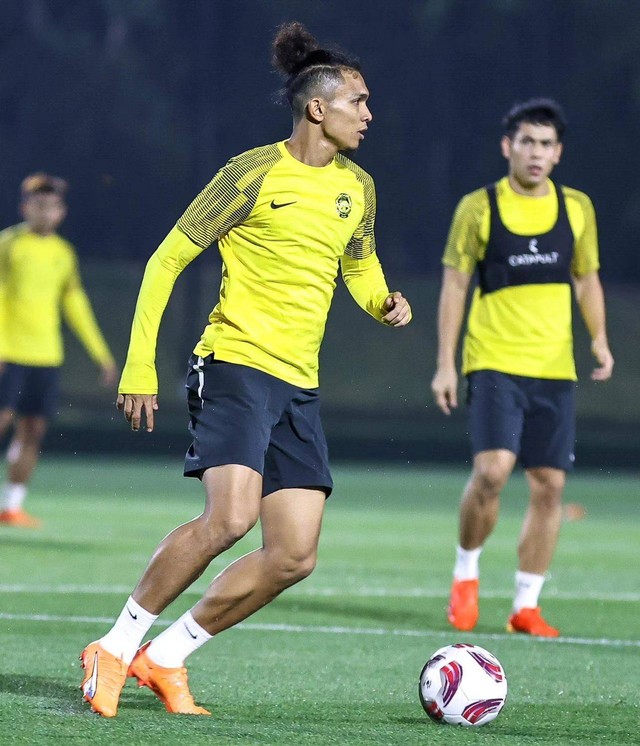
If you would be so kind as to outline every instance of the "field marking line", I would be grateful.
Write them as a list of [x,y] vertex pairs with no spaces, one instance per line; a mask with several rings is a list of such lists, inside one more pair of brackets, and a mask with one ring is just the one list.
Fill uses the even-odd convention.
[[[311,588],[289,589],[287,596],[327,597],[387,598],[449,598],[449,588],[438,588],[434,589],[412,588],[397,589],[374,587],[360,587],[352,589],[338,588]],[[130,595],[132,586],[71,584],[50,585],[42,584],[0,584],[0,593],[45,593],[53,595],[63,595],[73,593],[94,595],[121,594]],[[615,602],[640,602],[640,592],[599,592],[595,591],[573,592],[553,591],[547,587],[545,594],[546,599]],[[482,598],[493,599],[511,599],[513,594],[506,591],[482,591]],[[207,584],[190,588],[186,593],[201,594],[208,585]]]
[[[359,635],[450,639],[453,632],[442,630],[414,630],[313,625],[301,625],[266,623],[249,623],[243,622],[230,629],[242,631],[264,631],[294,633],[313,633],[339,635]],[[469,639],[477,639],[522,641],[528,644],[540,643],[553,644],[566,644],[600,646],[620,648],[640,648],[640,640],[626,640],[603,638],[578,638],[574,637],[540,638],[523,635],[480,633],[466,633]],[[115,617],[66,616],[43,614],[14,614],[0,612],[0,620],[54,623],[113,624]],[[154,624],[165,627],[170,626],[176,620],[158,620]]]

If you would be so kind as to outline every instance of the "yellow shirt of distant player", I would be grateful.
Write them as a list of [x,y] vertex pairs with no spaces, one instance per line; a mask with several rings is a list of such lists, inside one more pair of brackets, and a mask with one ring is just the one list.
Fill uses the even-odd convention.
[[[483,295],[478,288],[474,291],[463,349],[463,373],[486,369],[536,378],[576,380],[573,351],[571,286],[562,282],[508,287]],[[470,274],[484,257],[490,234],[490,208],[486,190],[480,189],[464,197],[456,209],[443,259],[445,265]],[[539,197],[530,197],[515,193],[506,177],[498,182],[496,191],[501,220],[509,231],[518,235],[539,235],[551,231],[557,219],[558,205],[553,185],[549,182],[549,194]],[[587,195],[577,190],[562,186],[569,220],[575,240],[571,271],[577,277],[599,269],[596,222],[593,207]]]
[[62,314],[86,347],[89,354],[99,364],[105,364],[113,359],[98,328],[90,305],[82,286],[73,247],[65,240],[56,234],[41,236],[30,231],[26,223],[3,230],[0,234],[0,360],[22,365],[55,367],[62,364],[64,355],[61,328]]

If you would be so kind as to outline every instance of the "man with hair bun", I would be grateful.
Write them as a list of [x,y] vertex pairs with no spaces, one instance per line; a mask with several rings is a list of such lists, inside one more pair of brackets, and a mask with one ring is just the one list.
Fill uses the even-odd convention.
[[559,105],[551,99],[534,99],[514,106],[503,121],[502,153],[509,165],[507,177],[465,196],[456,209],[443,258],[444,270],[438,317],[439,344],[437,369],[431,385],[436,402],[447,416],[457,405],[456,353],[470,281],[477,268],[478,283],[469,312],[463,352],[463,369],[468,385],[469,428],[473,455],[473,469],[463,495],[460,511],[459,539],[447,620],[460,631],[473,630],[479,617],[479,556],[498,518],[500,493],[519,458],[526,474],[530,492],[529,504],[519,541],[515,593],[507,630],[544,637],[556,637],[560,632],[543,618],[538,601],[558,538],[562,515],[562,495],[567,473],[573,467],[575,432],[575,369],[572,338],[572,289],[592,341],[591,350],[598,364],[591,376],[594,381],[606,381],[612,375],[613,359],[607,341],[604,298],[599,276],[598,245],[594,209],[588,196],[575,189],[557,185],[548,178],[561,157],[565,120]]
[[[158,389],[154,359],[159,323],[177,276],[201,252],[217,241],[224,265],[219,299],[189,363],[187,382],[192,442],[185,459],[185,475],[201,479],[206,495],[202,514],[171,532],[160,544],[110,632],[84,649],[82,693],[94,711],[108,718],[116,715],[120,693],[128,675],[155,692],[169,712],[198,715],[210,713],[193,702],[183,661],[209,639],[243,620],[314,570],[324,504],[332,488],[326,444],[319,417],[318,355],[338,270],[357,303],[379,323],[398,329],[411,321],[410,307],[400,292],[389,292],[376,252],[374,229],[376,206],[373,178],[340,152],[358,148],[372,119],[367,103],[369,95],[357,61],[340,51],[322,48],[300,23],[287,23],[278,30],[273,43],[273,65],[285,78],[284,94],[293,112],[293,132],[287,140],[259,147],[232,158],[194,200],[148,262],[133,321],[129,351],[119,388],[118,404],[133,430],[153,431]],[[260,519],[263,545],[221,571],[195,606],[152,641],[137,649],[157,616],[205,571],[213,559],[243,537]]]
[[24,222],[0,231],[0,438],[13,426],[13,432],[7,452],[7,478],[0,495],[0,525],[24,528],[38,528],[42,522],[24,509],[29,482],[39,460],[41,446],[49,421],[56,411],[59,376],[64,356],[61,326],[63,317],[101,371],[102,383],[107,387],[116,383],[117,372],[112,355],[98,326],[79,274],[77,257],[73,246],[56,232],[68,212],[65,200],[68,185],[63,179],[41,172],[28,175],[22,182],[20,207]]

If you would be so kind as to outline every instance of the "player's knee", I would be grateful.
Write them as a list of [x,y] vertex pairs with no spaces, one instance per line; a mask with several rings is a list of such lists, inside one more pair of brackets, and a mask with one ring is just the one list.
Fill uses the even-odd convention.
[[247,534],[258,520],[252,516],[234,514],[221,517],[208,517],[205,521],[206,530],[208,538],[208,542],[212,547],[216,554],[232,546]]
[[270,560],[271,570],[282,586],[287,587],[304,579],[312,573],[316,565],[317,552],[277,552],[270,554]]
[[473,477],[474,485],[479,493],[486,499],[493,498],[497,498],[510,473],[498,462],[476,464],[474,468]]
[[563,471],[555,469],[536,469],[529,472],[532,490],[532,497],[540,502],[551,504],[549,505],[559,504],[565,484],[565,475]]
[[17,434],[20,440],[27,446],[39,446],[46,433],[47,427],[46,421],[42,418],[35,418],[33,419],[26,419],[21,422]]

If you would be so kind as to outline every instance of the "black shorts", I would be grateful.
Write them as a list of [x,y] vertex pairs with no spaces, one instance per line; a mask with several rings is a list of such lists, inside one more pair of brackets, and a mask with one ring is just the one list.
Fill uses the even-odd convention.
[[242,464],[263,475],[263,496],[281,489],[292,488],[319,489],[330,495],[333,485],[328,464],[328,449],[320,419],[320,401],[318,389],[301,389],[264,372],[247,366],[215,360],[211,355],[203,359],[194,355],[190,359],[186,385],[193,442],[185,457],[185,476],[201,477],[205,469],[219,465]]
[[573,467],[575,442],[575,383],[570,380],[544,379],[519,376],[488,370],[481,370],[468,374],[468,400],[470,432],[473,455],[486,450],[506,449],[517,455],[524,468],[551,467],[568,471]]
[[20,416],[40,416],[49,418],[54,414],[58,397],[60,367],[27,366],[11,363],[5,363],[4,369],[0,376],[0,409],[10,409]]

